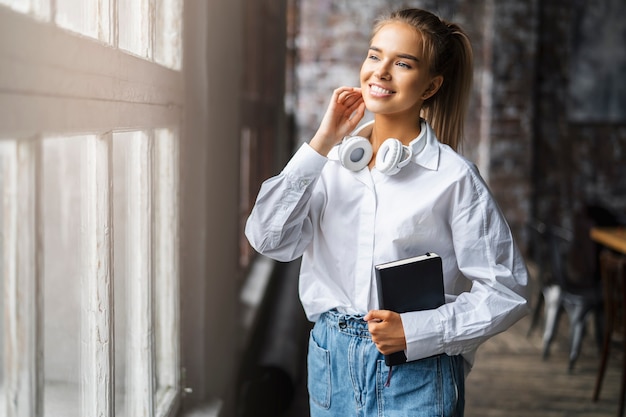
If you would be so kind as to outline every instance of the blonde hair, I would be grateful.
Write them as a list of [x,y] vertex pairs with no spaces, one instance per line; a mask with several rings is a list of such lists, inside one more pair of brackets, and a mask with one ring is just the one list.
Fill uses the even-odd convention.
[[403,22],[413,27],[422,35],[423,55],[429,64],[429,71],[432,76],[443,75],[443,82],[438,91],[423,103],[421,116],[431,125],[439,140],[457,150],[461,147],[462,143],[464,122],[468,106],[473,74],[473,57],[471,45],[468,37],[462,29],[456,24],[446,22],[428,11],[413,8],[396,11],[377,20],[372,34],[376,34],[384,25],[395,22]]

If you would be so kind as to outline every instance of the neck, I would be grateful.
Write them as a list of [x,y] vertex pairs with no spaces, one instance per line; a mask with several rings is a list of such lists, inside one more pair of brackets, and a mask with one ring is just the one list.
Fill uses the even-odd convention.
[[417,120],[411,119],[405,117],[400,119],[383,115],[376,115],[374,124],[370,139],[372,145],[375,150],[388,138],[395,138],[400,140],[405,145],[407,145],[420,134],[421,129],[421,125],[418,118]]

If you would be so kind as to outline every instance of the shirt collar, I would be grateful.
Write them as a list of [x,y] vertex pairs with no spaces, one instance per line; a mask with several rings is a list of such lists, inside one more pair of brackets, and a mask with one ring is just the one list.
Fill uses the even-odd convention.
[[[438,168],[439,156],[439,150],[438,141],[433,130],[430,126],[424,119],[420,119],[421,125],[421,133],[407,145],[413,150],[412,162],[431,170],[435,170]],[[374,119],[356,128],[351,134],[351,136],[361,136],[366,138],[370,137],[373,129]],[[334,146],[327,157],[332,160],[339,160],[338,146]]]
[[[434,132],[428,123],[423,119],[421,119],[421,131],[419,136],[409,143],[413,150],[413,162],[426,168],[432,170],[437,170],[439,161],[439,143]],[[420,152],[419,149],[423,147]]]

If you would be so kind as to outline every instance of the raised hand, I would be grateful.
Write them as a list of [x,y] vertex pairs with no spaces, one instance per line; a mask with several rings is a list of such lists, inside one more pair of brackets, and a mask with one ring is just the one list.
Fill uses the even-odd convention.
[[309,145],[323,155],[327,155],[331,148],[345,136],[355,129],[365,112],[365,106],[360,88],[352,87],[341,87],[334,90],[328,108],[316,133]]

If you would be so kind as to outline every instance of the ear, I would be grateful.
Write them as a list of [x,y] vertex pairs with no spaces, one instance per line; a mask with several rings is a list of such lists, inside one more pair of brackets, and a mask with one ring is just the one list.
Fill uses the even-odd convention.
[[439,89],[443,83],[443,79],[444,80],[442,75],[438,75],[432,79],[427,89],[423,94],[422,96],[422,100],[426,100],[433,96]]

